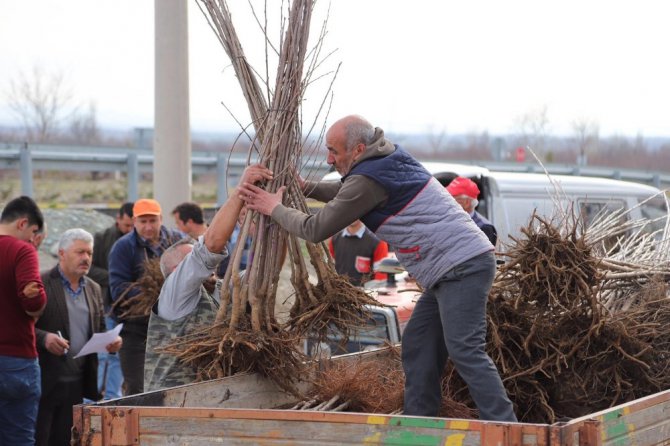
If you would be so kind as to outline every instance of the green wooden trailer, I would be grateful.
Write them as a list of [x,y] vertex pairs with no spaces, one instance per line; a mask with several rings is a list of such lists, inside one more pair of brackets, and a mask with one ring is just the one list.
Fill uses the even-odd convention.
[[[99,403],[74,406],[73,445],[101,446],[166,445],[359,445],[530,446],[637,446],[670,445],[670,390],[659,393],[565,423],[545,424],[512,423],[391,415],[293,410],[281,409],[296,404],[295,398],[280,389],[268,380],[254,374],[243,374],[216,380],[175,387]],[[383,356],[386,350],[339,356],[330,361],[362,361]]]

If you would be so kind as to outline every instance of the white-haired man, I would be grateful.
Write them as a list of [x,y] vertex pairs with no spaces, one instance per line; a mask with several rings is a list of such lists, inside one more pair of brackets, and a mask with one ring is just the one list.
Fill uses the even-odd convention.
[[[39,406],[36,431],[36,446],[70,444],[70,433],[73,422],[72,406],[81,403],[84,397],[94,400],[100,399],[97,383],[98,359],[96,353],[74,359],[93,333],[105,331],[100,285],[86,276],[91,266],[93,247],[93,235],[82,229],[76,228],[65,231],[59,240],[58,251],[59,262],[53,269],[41,274],[47,296],[47,305],[36,325],[37,346],[42,379],[42,394]],[[118,351],[123,341],[118,336],[115,341],[106,346],[109,353]]]

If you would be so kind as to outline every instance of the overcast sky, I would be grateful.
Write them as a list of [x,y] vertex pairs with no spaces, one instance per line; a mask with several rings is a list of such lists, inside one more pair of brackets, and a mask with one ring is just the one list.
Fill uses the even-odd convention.
[[[323,74],[343,63],[334,85],[334,99],[330,120],[355,112],[391,132],[463,133],[472,131],[498,133],[514,132],[520,117],[546,107],[552,133],[571,134],[571,121],[582,120],[597,121],[601,135],[618,134],[670,137],[670,58],[668,54],[670,5],[667,1],[571,0],[457,0],[334,0],[331,6],[324,54],[337,50],[323,65]],[[15,124],[4,95],[11,79],[37,65],[47,72],[63,72],[79,103],[95,102],[100,126],[129,127],[153,126],[154,68],[154,0],[0,0],[0,124]],[[191,126],[198,131],[236,130],[236,126],[220,102],[224,102],[244,121],[247,109],[224,52],[193,0],[189,1]],[[233,0],[244,7],[235,12],[234,23],[242,32],[241,41],[248,55],[262,66],[261,47],[253,45],[261,39],[245,0]],[[308,91],[305,121],[310,120],[329,80],[325,78]],[[319,24],[329,3],[319,2],[313,18]],[[269,0],[270,9],[281,2]]]

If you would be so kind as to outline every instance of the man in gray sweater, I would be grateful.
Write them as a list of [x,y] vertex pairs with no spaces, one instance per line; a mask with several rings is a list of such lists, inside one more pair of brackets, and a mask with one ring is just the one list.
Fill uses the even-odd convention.
[[[161,289],[159,298],[150,315],[148,330],[144,369],[144,390],[149,391],[190,383],[196,379],[196,371],[190,366],[178,360],[176,356],[166,353],[161,353],[160,349],[175,339],[213,322],[219,306],[219,288],[213,293],[208,292],[203,284],[212,274],[220,262],[228,257],[227,245],[235,228],[243,203],[237,195],[231,195],[223,206],[218,210],[204,234],[194,241],[190,239],[179,241],[167,249],[161,257],[160,264],[165,280]],[[253,165],[246,168],[240,181],[252,183],[259,181],[272,179],[272,174],[269,170],[258,165]]]
[[385,139],[383,131],[359,116],[347,116],[331,126],[326,135],[327,160],[342,176],[341,182],[326,182],[316,183],[300,181],[306,195],[327,203],[317,213],[310,215],[281,205],[283,189],[271,194],[251,184],[242,185],[238,192],[249,208],[270,216],[288,232],[313,242],[323,241],[359,218],[381,239],[386,241],[399,260],[425,290],[417,304],[403,335],[402,358],[406,377],[404,413],[408,415],[437,416],[441,402],[441,376],[447,359],[451,358],[458,372],[467,384],[471,395],[479,410],[481,420],[516,421],[514,411],[495,366],[485,350],[486,326],[486,303],[495,272],[495,260],[491,243],[453,198],[423,166],[400,147]]

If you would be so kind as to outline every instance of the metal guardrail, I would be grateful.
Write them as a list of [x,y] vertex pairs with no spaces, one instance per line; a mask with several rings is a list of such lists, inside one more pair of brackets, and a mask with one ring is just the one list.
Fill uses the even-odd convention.
[[[0,143],[0,169],[15,169],[20,170],[22,194],[32,196],[33,192],[32,170],[56,170],[94,172],[126,172],[128,200],[138,200],[139,174],[153,172],[153,150],[143,149],[94,146],[67,146],[61,145]],[[192,151],[192,170],[193,174],[216,173],[217,179],[217,204],[225,202],[228,179],[235,179],[240,175],[246,165],[247,159],[246,154]],[[544,166],[549,173],[580,176],[603,177],[649,184],[661,189],[670,188],[670,173],[655,172],[627,169],[617,169],[601,167],[549,164]],[[448,160],[452,163],[471,164],[497,171],[524,172],[544,172],[541,166],[534,164],[463,160]],[[302,172],[310,172],[319,177],[330,170],[324,159],[310,159],[304,162]]]
[[[153,151],[144,149],[91,146],[60,146],[40,144],[0,144],[0,169],[16,169],[20,171],[22,195],[33,196],[33,184],[32,175],[34,170],[54,170],[92,172],[125,172],[127,176],[127,190],[128,200],[133,201],[138,199],[140,173],[153,173]],[[192,151],[192,174],[216,173],[217,181],[217,205],[225,203],[228,180],[238,178],[247,164],[247,154],[233,154],[217,152],[205,152]],[[307,159],[300,170],[321,176],[329,171],[329,167],[324,160]]]

